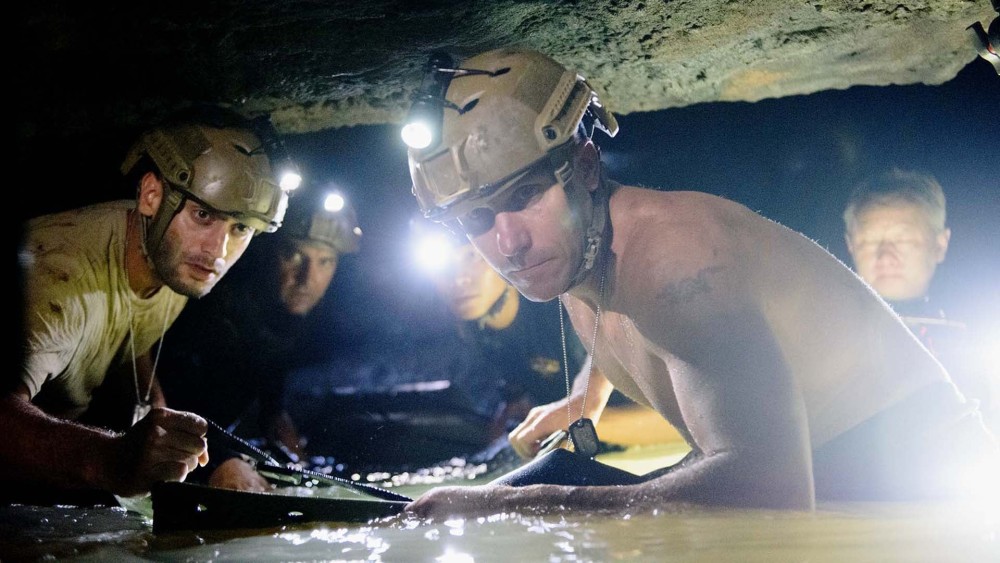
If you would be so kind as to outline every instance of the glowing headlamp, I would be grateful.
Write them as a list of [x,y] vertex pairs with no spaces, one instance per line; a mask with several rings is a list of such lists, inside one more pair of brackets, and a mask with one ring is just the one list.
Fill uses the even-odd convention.
[[276,132],[267,115],[254,119],[254,128],[263,143],[263,149],[268,157],[277,178],[279,186],[283,191],[289,192],[297,189],[302,184],[302,176],[296,163],[291,158],[286,148]]
[[334,213],[339,212],[345,208],[346,201],[343,195],[338,192],[331,192],[326,195],[323,202],[323,206],[324,210]]
[[441,234],[424,236],[414,243],[414,258],[419,267],[427,273],[438,273],[446,270],[454,263],[456,245],[447,235]]
[[447,100],[445,96],[449,85],[452,79],[463,76],[476,75],[498,76],[510,71],[506,68],[494,71],[458,68],[454,68],[454,59],[448,54],[440,51],[432,54],[425,67],[426,73],[419,89],[415,94],[405,122],[401,130],[401,137],[405,144],[411,148],[420,150],[435,146],[440,140],[441,128],[444,108],[456,110],[460,115],[470,110],[478,103],[478,98],[461,107]]

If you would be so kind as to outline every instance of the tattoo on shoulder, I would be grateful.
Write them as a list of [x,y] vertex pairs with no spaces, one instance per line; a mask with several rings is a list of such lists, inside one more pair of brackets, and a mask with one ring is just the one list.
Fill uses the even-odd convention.
[[689,301],[701,294],[706,294],[711,291],[708,281],[709,274],[722,270],[722,266],[713,266],[701,270],[695,276],[667,284],[660,292],[656,298],[669,306],[675,306]]

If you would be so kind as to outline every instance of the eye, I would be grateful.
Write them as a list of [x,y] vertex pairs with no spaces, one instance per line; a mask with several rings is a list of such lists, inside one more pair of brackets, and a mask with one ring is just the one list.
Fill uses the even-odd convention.
[[233,230],[236,235],[240,237],[244,237],[251,236],[255,232],[254,228],[248,225],[240,223],[236,223],[233,227]]
[[458,219],[458,221],[464,231],[471,236],[478,236],[490,230],[494,224],[495,215],[493,211],[487,208],[476,208],[466,215]]
[[508,200],[505,206],[505,211],[516,212],[524,209],[534,202],[534,201],[546,188],[540,184],[523,184],[515,189],[513,193]]

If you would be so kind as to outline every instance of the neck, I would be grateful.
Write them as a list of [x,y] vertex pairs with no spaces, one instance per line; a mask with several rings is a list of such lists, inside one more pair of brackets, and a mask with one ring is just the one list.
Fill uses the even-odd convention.
[[606,267],[611,245],[612,231],[610,224],[610,201],[614,185],[602,172],[599,177],[599,185],[590,195],[591,203],[591,215],[583,240],[583,252],[577,271],[564,292],[579,298],[594,300],[602,276],[599,272],[603,272]]
[[601,284],[604,279],[603,295],[608,295],[612,293],[614,288],[615,270],[615,255],[612,249],[612,227],[610,217],[610,190],[608,186],[602,186],[595,195],[594,216],[589,233],[596,233],[598,238],[595,254],[590,268],[585,268],[583,263],[574,283],[566,293],[588,304],[592,309],[596,309],[597,304],[601,299]]
[[517,290],[512,286],[508,285],[495,304],[486,315],[480,320],[481,326],[488,327],[495,330],[501,330],[510,326],[516,317],[519,307],[519,300]]
[[156,294],[163,284],[156,275],[142,247],[140,215],[137,210],[127,211],[125,245],[125,263],[126,277],[132,291],[141,298],[148,298]]

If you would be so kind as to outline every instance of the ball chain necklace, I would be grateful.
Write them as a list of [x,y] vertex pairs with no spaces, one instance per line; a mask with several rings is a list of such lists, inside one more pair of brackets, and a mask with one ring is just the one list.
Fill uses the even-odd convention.
[[568,433],[576,452],[591,458],[597,454],[599,441],[593,421],[585,416],[586,412],[586,402],[594,364],[596,360],[596,345],[604,295],[606,272],[602,270],[598,300],[596,305],[595,320],[593,329],[590,359],[584,390],[580,417],[572,423],[572,415],[569,398],[571,391],[571,387],[567,355],[566,338],[562,296],[559,297],[560,329],[563,357],[563,364],[567,393],[567,413]]
[[167,326],[168,315],[167,302],[163,302],[163,326],[145,394],[141,394],[138,374],[135,341],[134,312],[132,304],[132,292],[128,264],[129,242],[129,235],[132,229],[131,215],[127,215],[127,221],[125,239],[125,273],[129,294],[126,299],[129,316],[129,336],[133,374],[133,379],[136,402],[133,412],[132,426],[134,425],[151,411],[152,407],[150,400],[151,393],[154,382],[157,367]]

